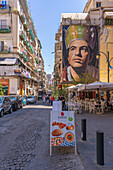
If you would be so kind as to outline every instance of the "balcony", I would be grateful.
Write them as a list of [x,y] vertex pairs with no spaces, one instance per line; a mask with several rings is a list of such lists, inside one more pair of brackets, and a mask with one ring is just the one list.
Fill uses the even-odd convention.
[[23,42],[25,46],[28,46],[28,44],[27,40],[24,40]]
[[37,69],[34,70],[38,73],[39,73]]
[[37,64],[39,64],[38,60],[39,59],[35,58]]
[[40,40],[38,40],[39,46],[40,44],[40,49],[42,49],[42,46]]
[[57,50],[62,50],[62,44],[60,43],[55,43],[55,52],[59,51]]
[[11,31],[11,27],[8,25],[0,25],[0,33],[10,33]]
[[22,31],[20,34],[21,35],[19,35],[21,40],[25,40],[25,37]]
[[59,32],[60,33],[56,33],[55,38],[56,41],[60,41],[61,33]]
[[0,55],[1,53],[4,54],[10,53],[10,48],[6,46],[0,46]]
[[23,24],[25,30],[27,31],[28,27],[26,23]]
[[23,24],[25,21],[25,17],[22,15],[20,15],[20,19]]
[[23,61],[27,61],[28,63],[29,60],[25,54],[23,53],[22,52],[21,57],[25,60]]
[[29,45],[28,47],[27,45],[27,49],[32,55],[34,52],[34,51],[31,45]]
[[31,29],[29,30],[27,30],[27,32],[30,38],[34,41],[35,41],[35,39]]

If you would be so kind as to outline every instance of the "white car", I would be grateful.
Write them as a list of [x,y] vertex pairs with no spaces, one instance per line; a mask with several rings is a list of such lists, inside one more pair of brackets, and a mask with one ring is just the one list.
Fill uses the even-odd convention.
[[36,103],[36,97],[34,96],[28,96],[27,99],[27,104],[31,103],[32,104]]

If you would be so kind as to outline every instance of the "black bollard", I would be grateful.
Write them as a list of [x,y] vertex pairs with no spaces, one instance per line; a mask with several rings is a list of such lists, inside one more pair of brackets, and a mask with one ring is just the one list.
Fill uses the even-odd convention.
[[98,131],[96,133],[96,140],[97,154],[97,164],[102,165],[104,165],[104,132]]
[[86,119],[82,119],[81,122],[81,139],[84,141],[86,141]]

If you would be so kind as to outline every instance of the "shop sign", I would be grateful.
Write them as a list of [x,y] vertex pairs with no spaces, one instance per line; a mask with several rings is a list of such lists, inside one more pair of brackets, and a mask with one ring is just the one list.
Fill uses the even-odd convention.
[[0,79],[0,84],[3,85],[9,85],[9,79]]
[[21,69],[21,76],[28,77],[26,78],[31,78],[30,73],[27,71],[23,69]]
[[57,146],[74,146],[75,148],[75,155],[76,153],[76,143],[75,126],[75,122],[74,111],[58,111],[59,110],[57,109],[56,109],[57,111],[56,112],[54,108],[55,105],[53,101],[53,110],[51,112],[50,127],[51,127],[50,132],[50,156],[52,153],[52,147]]
[[16,69],[13,71],[17,74],[21,74],[21,69]]
[[18,69],[16,69],[14,70],[15,74],[18,74],[19,76],[23,76],[29,78],[31,78],[30,73],[22,68]]

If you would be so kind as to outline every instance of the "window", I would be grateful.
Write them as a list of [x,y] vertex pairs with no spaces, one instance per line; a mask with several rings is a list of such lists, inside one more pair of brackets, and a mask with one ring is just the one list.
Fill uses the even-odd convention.
[[0,51],[4,51],[4,41],[0,41]]
[[7,29],[7,20],[0,20],[0,29]]
[[101,7],[101,2],[96,2],[96,8]]

